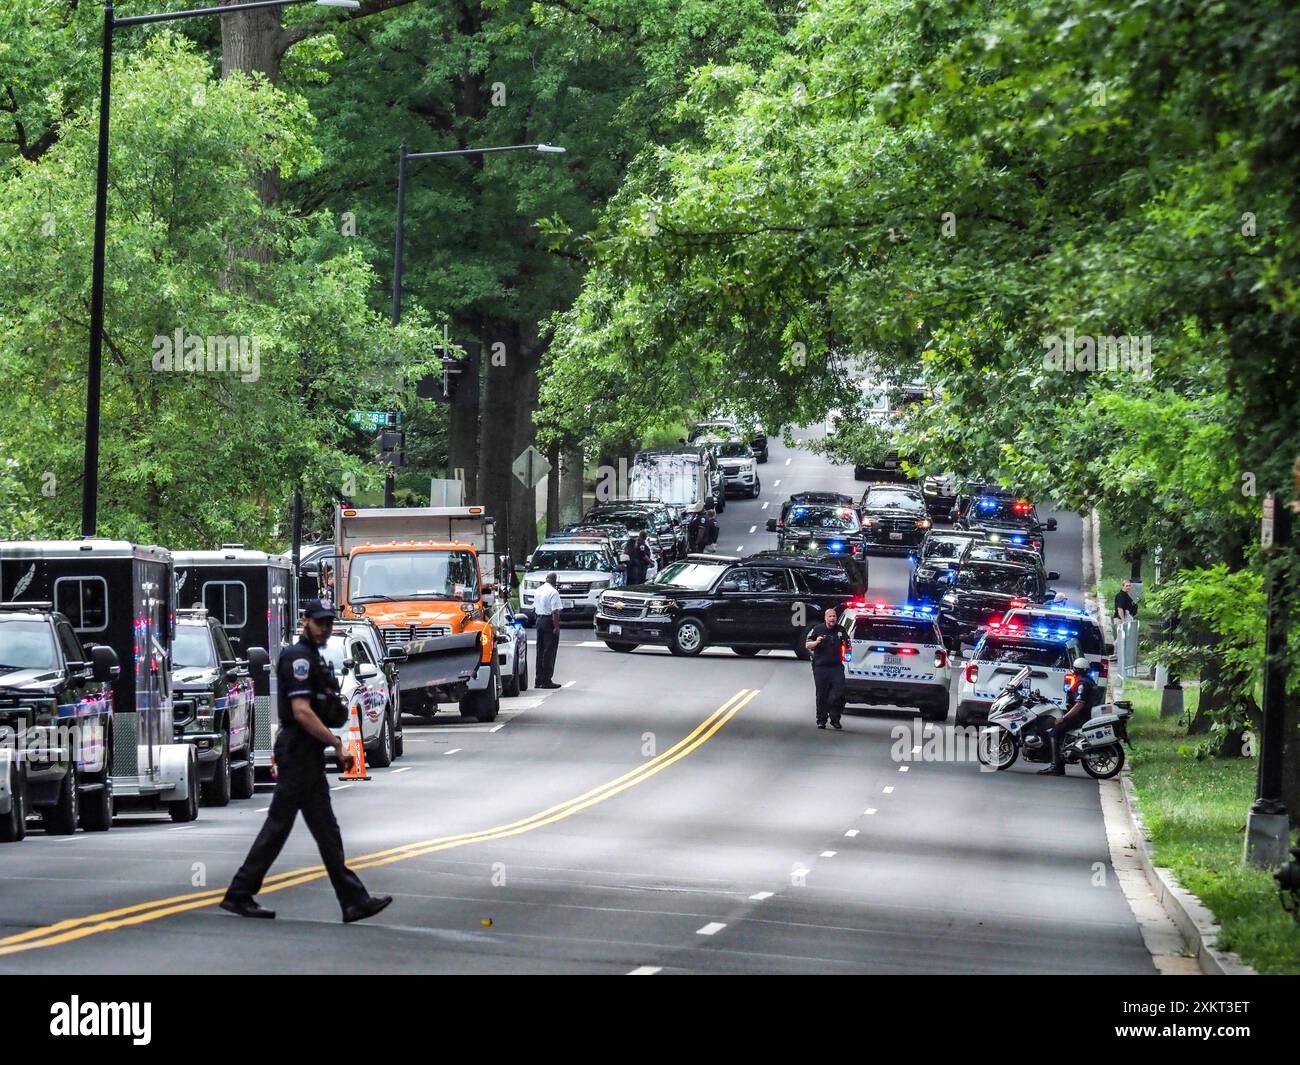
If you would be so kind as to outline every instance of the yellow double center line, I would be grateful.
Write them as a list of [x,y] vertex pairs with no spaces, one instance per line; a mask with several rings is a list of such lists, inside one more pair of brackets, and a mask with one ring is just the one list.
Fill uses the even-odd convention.
[[[641,783],[698,749],[760,692],[742,688],[679,742],[632,770],[593,789],[520,820],[481,831],[426,839],[356,858],[350,864],[353,869],[364,869],[399,862],[435,852],[519,835],[560,821]],[[0,956],[52,946],[214,905],[224,894],[224,888],[149,901],[106,912],[66,920],[0,939]],[[269,876],[262,889],[261,895],[301,885],[328,875],[321,865]]]

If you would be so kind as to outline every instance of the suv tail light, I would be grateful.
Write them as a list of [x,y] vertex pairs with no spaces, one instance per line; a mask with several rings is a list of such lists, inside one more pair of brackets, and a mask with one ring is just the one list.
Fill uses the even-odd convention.
[[945,650],[941,649],[936,649],[934,656],[934,668],[944,668],[947,664],[947,655]]
[[842,661],[845,663],[850,663],[853,658],[853,651],[851,645],[846,645],[842,647],[841,653]]
[[973,684],[977,682],[978,676],[978,667],[975,663],[971,663],[966,666],[965,675],[967,683]]

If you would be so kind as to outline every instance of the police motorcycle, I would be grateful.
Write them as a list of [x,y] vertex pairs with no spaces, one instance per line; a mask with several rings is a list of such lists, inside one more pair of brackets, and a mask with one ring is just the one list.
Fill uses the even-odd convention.
[[[1026,665],[1012,678],[989,708],[987,723],[981,730],[976,751],[981,765],[1000,771],[1010,768],[1022,753],[1028,762],[1049,763],[1052,757],[1051,733],[1057,719],[1056,705],[1029,684],[1030,670]],[[1111,779],[1119,773],[1125,761],[1123,745],[1128,743],[1127,722],[1132,713],[1131,703],[1126,700],[1093,708],[1091,717],[1069,732],[1063,739],[1063,753],[1066,764],[1079,764],[1094,779]],[[1073,678],[1067,678],[1067,690],[1073,686]]]

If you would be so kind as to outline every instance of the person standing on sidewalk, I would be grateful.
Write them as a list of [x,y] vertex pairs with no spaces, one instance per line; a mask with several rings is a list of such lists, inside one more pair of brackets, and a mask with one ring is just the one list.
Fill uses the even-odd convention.
[[845,702],[845,686],[843,652],[850,646],[849,637],[838,624],[838,613],[835,607],[826,608],[823,622],[810,631],[805,647],[812,653],[811,661],[816,693],[816,720],[818,729],[825,729],[827,722],[836,730],[842,729],[841,717]]
[[534,603],[538,633],[537,646],[537,658],[535,686],[546,690],[562,687],[552,679],[559,643],[559,634],[563,602],[558,590],[558,578],[556,572],[550,572],[536,595]]

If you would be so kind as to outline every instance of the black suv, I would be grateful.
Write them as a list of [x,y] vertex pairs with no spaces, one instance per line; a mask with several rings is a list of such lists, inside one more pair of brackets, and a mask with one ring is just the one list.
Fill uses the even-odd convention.
[[932,521],[928,514],[924,497],[918,488],[905,484],[877,483],[867,488],[859,505],[864,541],[868,550],[885,551],[908,551],[921,543],[931,529]]
[[602,593],[595,620],[596,635],[614,650],[628,652],[643,644],[667,645],[674,655],[696,656],[712,643],[729,646],[739,655],[752,656],[764,648],[793,649],[800,658],[809,657],[804,645],[809,630],[820,621],[826,607],[842,607],[866,593],[866,582],[860,567],[852,558],[799,555],[783,552],[765,552],[745,558],[695,554],[666,568],[653,582]]
[[955,526],[960,529],[976,529],[1032,548],[1043,554],[1042,533],[1057,529],[1056,519],[1040,520],[1034,505],[1018,493],[1000,486],[982,485],[965,485],[957,497],[951,515]]
[[120,671],[116,653],[109,646],[84,646],[65,615],[54,611],[51,603],[0,603],[0,775],[0,842],[17,842],[25,837],[28,812],[39,812],[48,834],[71,834],[79,825],[88,831],[106,831],[111,827],[113,814],[111,751],[114,708],[110,682]]
[[250,647],[247,660],[238,658],[224,630],[206,609],[177,610],[172,659],[173,712],[175,741],[195,747],[203,800],[210,806],[226,806],[230,800],[251,798],[254,793],[254,686],[250,669],[264,670],[270,660],[265,648]]
[[666,504],[651,501],[616,500],[594,504],[583,516],[580,524],[585,526],[614,524],[623,526],[632,535],[644,528],[660,562],[683,557],[687,554],[685,527]]
[[945,636],[968,638],[995,620],[1000,621],[1009,609],[1031,603],[1045,603],[1056,595],[1046,587],[1048,579],[1058,579],[1056,572],[1046,573],[1040,565],[1019,561],[988,561],[963,559],[957,567],[949,589],[942,597],[939,612],[939,625]]
[[836,555],[846,555],[859,559],[865,558],[865,545],[860,522],[851,496],[825,492],[809,492],[793,495],[783,504],[780,517],[767,519],[766,529],[778,535],[778,550],[795,551],[811,551]]
[[974,532],[940,532],[932,529],[923,540],[916,554],[908,585],[908,601],[917,604],[937,604],[945,592],[950,590],[949,576],[957,567],[971,543],[980,539],[979,534]]

